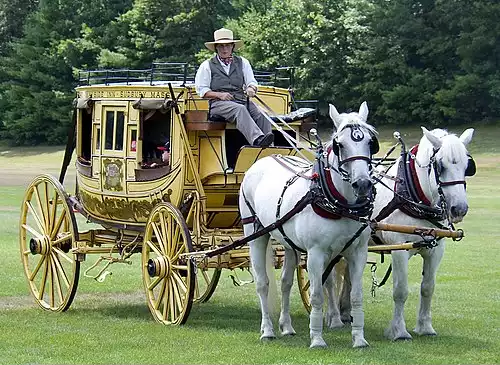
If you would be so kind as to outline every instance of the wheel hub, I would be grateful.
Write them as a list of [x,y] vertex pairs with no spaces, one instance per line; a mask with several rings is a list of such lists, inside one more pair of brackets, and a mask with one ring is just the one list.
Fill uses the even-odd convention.
[[42,255],[47,255],[50,251],[50,239],[47,235],[42,237],[44,238],[40,239],[31,238],[29,243],[30,251],[33,255],[41,254]]
[[167,257],[162,256],[152,259],[148,260],[147,268],[148,274],[152,277],[160,277],[162,278],[170,276],[171,272],[171,264]]

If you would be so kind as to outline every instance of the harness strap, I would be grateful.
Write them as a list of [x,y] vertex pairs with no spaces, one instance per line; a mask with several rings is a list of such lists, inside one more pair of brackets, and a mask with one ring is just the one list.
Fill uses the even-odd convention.
[[306,206],[310,204],[313,199],[313,192],[308,191],[296,204],[293,208],[282,217],[275,222],[250,235],[243,238],[235,241],[231,244],[209,251],[204,255],[208,258],[225,253],[235,248],[240,247],[247,243],[272,231],[282,225],[296,214],[302,211]]
[[[323,285],[325,283],[328,276],[330,274],[334,267],[340,260],[342,256],[339,254],[331,260],[331,261],[323,273],[322,277],[322,281]],[[370,223],[363,223],[362,225],[355,233],[346,243],[340,253],[341,253],[348,249],[355,240],[360,236],[363,231],[369,224]]]
[[254,223],[254,230],[255,232],[257,227],[262,227],[262,225],[258,219],[255,211],[249,202],[246,197],[243,188],[241,191],[245,202],[252,215],[248,217],[242,218],[241,221],[243,225]]
[[281,155],[271,155],[272,158],[282,166],[296,175],[300,177],[308,180],[312,180],[316,178],[317,177],[313,174],[310,176],[305,175],[304,172],[310,170],[312,166],[311,165],[302,171],[297,171],[293,169],[290,165],[290,163],[286,163],[283,156]]
[[[289,186],[291,186],[300,176],[296,174],[296,175],[292,176],[286,183],[284,187],[281,195],[278,201],[276,215],[276,219],[278,220],[279,219],[281,206],[285,192]],[[306,251],[298,247],[286,234],[284,230],[282,225],[277,228],[278,230],[282,235],[285,241],[296,251],[303,252],[301,253],[306,253]]]

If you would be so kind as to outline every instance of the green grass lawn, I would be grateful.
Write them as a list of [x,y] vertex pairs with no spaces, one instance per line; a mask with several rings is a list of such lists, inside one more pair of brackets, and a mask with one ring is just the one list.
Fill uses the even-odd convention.
[[[49,171],[57,176],[63,153],[61,148],[0,149],[0,169],[3,177],[9,174],[0,185],[0,251],[0,364],[61,364],[159,363],[178,364],[325,364],[329,363],[384,364],[500,364],[500,232],[497,225],[500,220],[500,148],[497,143],[500,137],[500,127],[479,127],[470,148],[478,165],[477,175],[468,180],[469,214],[459,228],[464,229],[466,236],[461,242],[449,241],[438,275],[433,304],[433,321],[438,337],[417,337],[407,342],[389,342],[382,335],[392,316],[392,281],[378,290],[375,297],[370,296],[371,276],[367,267],[364,279],[365,336],[371,346],[365,349],[351,349],[350,327],[335,331],[325,330],[326,349],[309,350],[308,317],[296,288],[292,294],[292,318],[298,335],[265,343],[259,342],[260,312],[254,285],[235,287],[228,276],[232,273],[225,270],[213,298],[207,303],[194,305],[187,323],[179,327],[170,327],[157,324],[149,313],[142,284],[139,255],[132,256],[133,264],[110,266],[112,273],[102,284],[82,274],[99,256],[89,256],[83,264],[77,295],[70,309],[64,313],[49,313],[39,308],[29,293],[20,258],[18,238],[19,209],[27,183],[38,173]],[[406,320],[410,331],[415,323],[422,260],[417,257],[410,261],[409,297],[406,308]],[[392,129],[381,129],[380,134],[382,153],[392,144]],[[421,134],[418,127],[401,130],[408,144],[416,142]],[[390,260],[387,256],[377,271],[380,280]],[[67,183],[68,192],[73,192],[74,172],[70,171]]]

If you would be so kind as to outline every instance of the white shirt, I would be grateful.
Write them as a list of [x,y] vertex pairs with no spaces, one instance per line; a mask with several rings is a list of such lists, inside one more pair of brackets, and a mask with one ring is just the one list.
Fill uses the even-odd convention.
[[[206,92],[211,91],[210,87],[211,79],[211,71],[209,62],[212,60],[208,59],[203,62],[198,69],[195,78],[195,88],[197,93],[200,97],[204,96]],[[258,84],[256,80],[250,63],[246,58],[239,56],[242,61],[242,65],[245,88],[251,85],[258,86]],[[226,65],[217,57],[221,65],[226,73],[229,74],[230,66],[232,64]]]

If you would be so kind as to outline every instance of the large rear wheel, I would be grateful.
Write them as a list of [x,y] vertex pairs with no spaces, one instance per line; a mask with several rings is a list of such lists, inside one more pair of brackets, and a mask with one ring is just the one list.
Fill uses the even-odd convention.
[[143,279],[149,308],[155,319],[161,323],[171,325],[179,325],[186,322],[192,306],[195,290],[195,266],[191,260],[180,257],[181,254],[193,251],[190,233],[183,216],[176,207],[169,203],[161,203],[155,207],[151,213],[146,226],[142,250],[142,265]]
[[68,197],[59,181],[49,175],[41,175],[36,177],[27,189],[21,208],[20,229],[20,245],[22,261],[30,289],[36,301],[42,308],[50,311],[59,312],[67,310],[71,304],[77,289],[80,269],[80,263],[72,252],[76,245],[77,226],[74,214],[68,203]]

